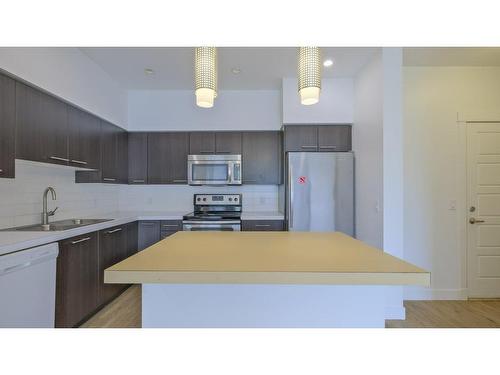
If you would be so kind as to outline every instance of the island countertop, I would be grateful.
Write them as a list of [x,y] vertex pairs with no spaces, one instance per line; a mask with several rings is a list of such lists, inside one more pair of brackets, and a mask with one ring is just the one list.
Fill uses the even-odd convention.
[[430,273],[411,264],[339,232],[322,233],[312,232],[179,232],[148,248],[106,269],[104,278],[106,283],[181,283],[220,284],[224,283],[245,284],[321,284],[364,285],[430,285]]

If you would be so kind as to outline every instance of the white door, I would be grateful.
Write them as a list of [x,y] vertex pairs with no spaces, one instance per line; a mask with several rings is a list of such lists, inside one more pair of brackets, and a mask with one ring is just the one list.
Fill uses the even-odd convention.
[[467,135],[467,151],[468,165],[467,169],[468,191],[468,252],[467,270],[468,278],[468,297],[500,297],[500,123],[474,123],[468,124]]

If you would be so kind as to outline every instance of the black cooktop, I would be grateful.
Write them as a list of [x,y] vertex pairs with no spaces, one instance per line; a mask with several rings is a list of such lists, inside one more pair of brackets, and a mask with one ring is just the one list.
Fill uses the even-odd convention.
[[211,221],[232,220],[240,220],[241,216],[241,212],[215,212],[211,213],[203,212],[193,212],[183,216],[183,220],[206,221]]

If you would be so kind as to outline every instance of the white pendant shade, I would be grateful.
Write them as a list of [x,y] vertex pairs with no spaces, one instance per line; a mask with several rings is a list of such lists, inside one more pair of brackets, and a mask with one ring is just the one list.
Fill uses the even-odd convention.
[[320,49],[317,47],[300,47],[299,50],[298,73],[298,88],[301,101],[301,104],[306,105],[310,105],[318,103],[321,89],[321,58]]
[[195,51],[195,87],[196,103],[199,107],[210,108],[214,106],[214,100],[217,96],[217,51],[215,47],[197,47]]

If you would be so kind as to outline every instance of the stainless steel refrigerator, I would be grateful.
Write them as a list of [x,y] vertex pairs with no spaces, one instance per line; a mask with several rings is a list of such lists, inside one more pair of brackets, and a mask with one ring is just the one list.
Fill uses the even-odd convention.
[[286,210],[287,225],[289,231],[315,231],[320,232],[339,231],[351,236],[355,236],[354,219],[354,157],[352,152],[288,152],[287,157]]

